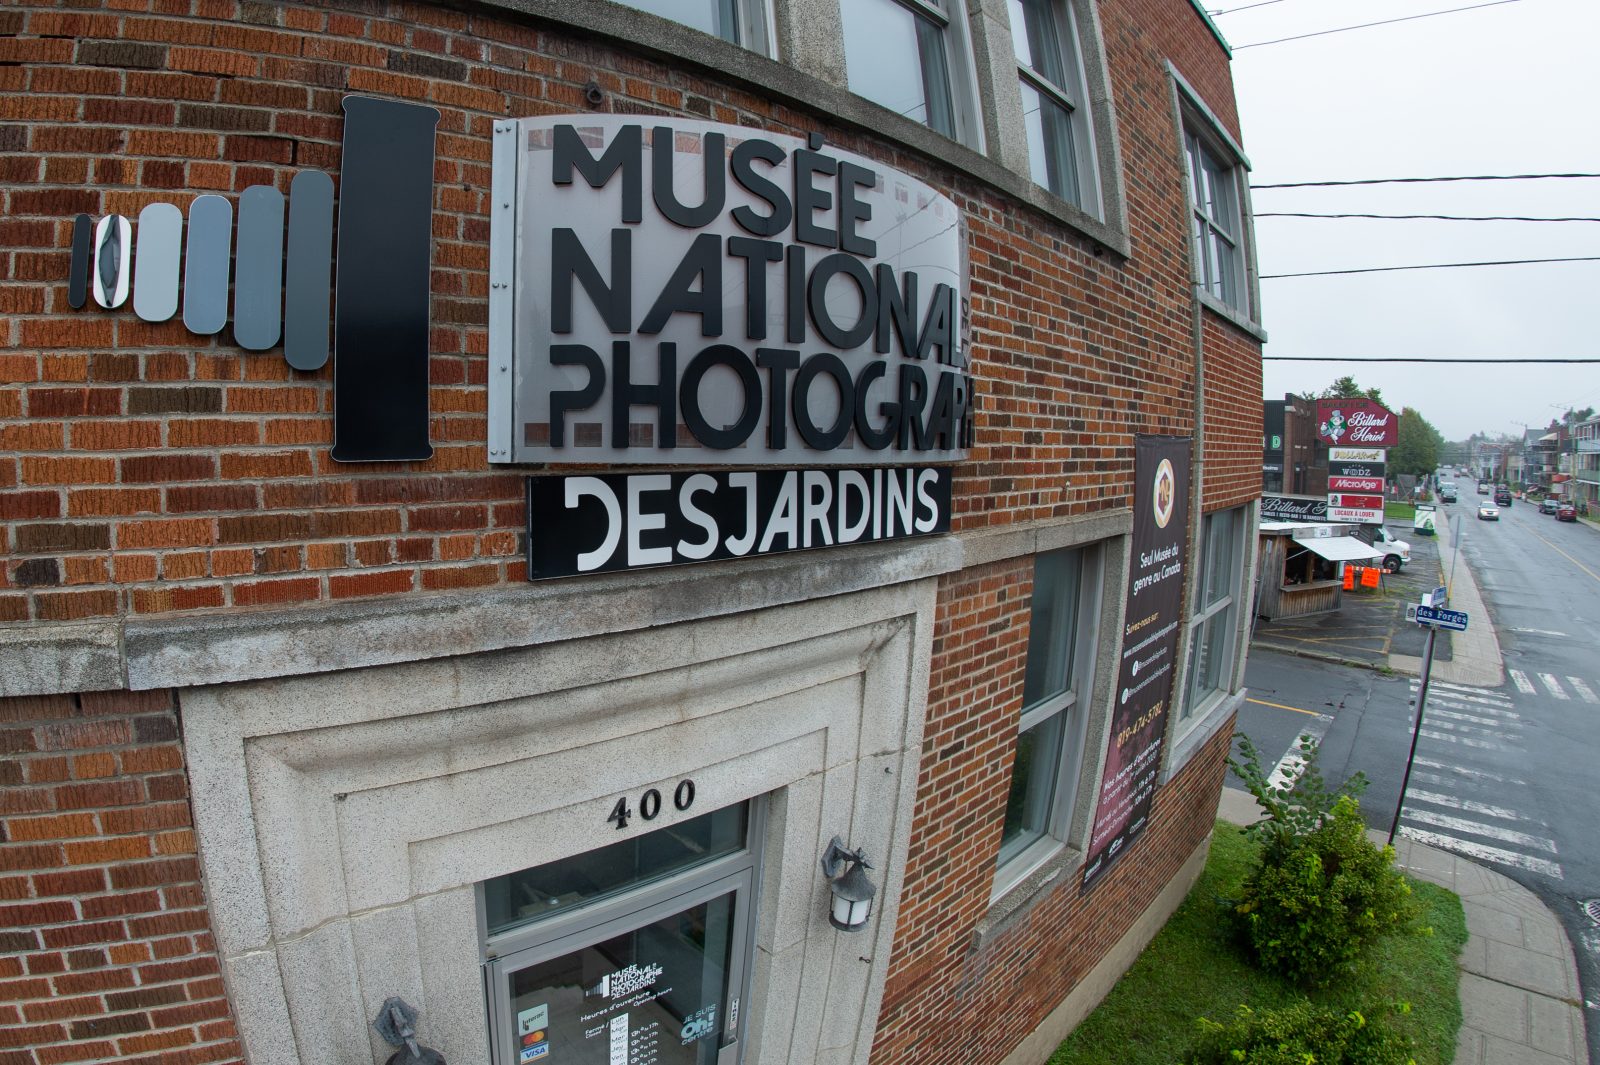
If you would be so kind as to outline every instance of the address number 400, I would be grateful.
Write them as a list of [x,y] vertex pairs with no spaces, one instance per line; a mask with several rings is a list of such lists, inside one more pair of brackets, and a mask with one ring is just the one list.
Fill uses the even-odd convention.
[[[646,822],[652,821],[659,815],[663,799],[660,790],[651,787],[639,797],[637,813]],[[675,809],[681,812],[689,809],[695,801],[695,785],[691,779],[683,779],[674,788],[672,801]],[[606,819],[619,830],[625,829],[634,814],[625,795],[619,798]]]

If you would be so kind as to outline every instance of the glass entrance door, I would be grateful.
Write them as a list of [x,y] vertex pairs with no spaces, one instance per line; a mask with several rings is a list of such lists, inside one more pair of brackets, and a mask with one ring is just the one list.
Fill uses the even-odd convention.
[[[481,894],[486,922],[485,971],[494,1065],[736,1065],[740,1060],[740,1016],[753,944],[751,914],[756,872],[747,807],[742,805],[658,831],[676,837],[673,848],[697,851],[699,858],[661,878],[628,863],[625,873],[597,880],[592,869],[608,848],[486,883]],[[554,869],[561,865],[584,871],[592,892],[585,903],[556,895],[525,908],[554,913],[529,920],[495,901],[509,884],[518,889],[515,898],[530,897],[520,887],[531,880],[544,886],[567,883],[575,874]],[[728,821],[736,814],[739,831],[717,847],[705,825]],[[664,848],[669,841],[651,842],[652,832],[627,843],[630,853]]]

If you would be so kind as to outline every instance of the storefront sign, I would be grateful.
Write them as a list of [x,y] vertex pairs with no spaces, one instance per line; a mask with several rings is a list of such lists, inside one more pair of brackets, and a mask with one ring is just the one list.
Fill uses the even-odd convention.
[[1355,399],[1318,399],[1317,404],[1318,439],[1334,447],[1367,447],[1388,448],[1398,443],[1398,418],[1394,413],[1370,399],[1359,398]]
[[1329,476],[1328,483],[1329,492],[1349,492],[1376,493],[1381,495],[1384,489],[1384,480],[1380,477],[1356,476]]
[[961,460],[971,440],[973,397],[964,344],[966,274],[961,214],[953,202],[924,183],[865,157],[797,138],[717,123],[620,115],[568,115],[498,122],[495,129],[490,280],[489,459],[494,462],[780,466],[920,464]]
[[950,530],[951,470],[947,467],[907,467],[883,469],[840,468],[529,477],[527,483],[529,580],[781,553],[793,550],[896,539]]
[[1362,524],[1370,524],[1381,523],[1384,518],[1384,511],[1382,507],[1372,508],[1359,508],[1330,505],[1327,514],[1327,521]]
[[1261,506],[1261,520],[1290,522],[1303,521],[1320,521],[1326,518],[1327,502],[1325,498],[1311,498],[1268,495],[1262,497]]
[[1346,448],[1329,448],[1327,520],[1366,523],[1381,523],[1383,519],[1383,492],[1386,481],[1386,450],[1379,448]]
[[1386,450],[1382,448],[1329,448],[1328,457],[1331,462],[1352,462],[1383,463],[1386,458]]
[[1145,829],[1153,798],[1174,678],[1184,583],[1184,549],[1188,528],[1191,438],[1140,435],[1136,438],[1135,505],[1131,564],[1128,571],[1127,608],[1110,739],[1101,780],[1096,817],[1082,883],[1087,891]]

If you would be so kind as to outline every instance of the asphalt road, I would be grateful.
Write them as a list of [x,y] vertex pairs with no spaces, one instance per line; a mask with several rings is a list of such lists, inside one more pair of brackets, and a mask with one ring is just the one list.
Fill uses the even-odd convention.
[[[1401,826],[1402,833],[1480,861],[1536,891],[1564,923],[1579,956],[1591,1060],[1600,1061],[1600,866],[1600,575],[1600,531],[1582,523],[1559,523],[1524,501],[1503,509],[1499,523],[1476,520],[1477,494],[1469,487],[1459,503],[1444,508],[1463,531],[1463,551],[1489,607],[1492,621],[1501,645],[1507,681],[1497,690],[1435,684],[1430,692]],[[1332,784],[1359,770],[1371,780],[1361,803],[1371,826],[1390,828],[1409,743],[1416,678],[1319,663],[1253,650],[1246,675],[1251,697],[1238,726],[1258,744],[1268,765],[1277,762],[1304,730],[1320,736],[1320,768]]]

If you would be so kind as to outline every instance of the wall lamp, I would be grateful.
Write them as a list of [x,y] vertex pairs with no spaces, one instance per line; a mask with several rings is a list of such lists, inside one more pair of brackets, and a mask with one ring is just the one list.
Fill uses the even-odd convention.
[[863,871],[871,867],[860,850],[847,850],[841,838],[834,836],[821,860],[822,873],[829,884],[832,896],[829,920],[834,927],[843,931],[859,931],[864,928],[870,916],[876,888]]

